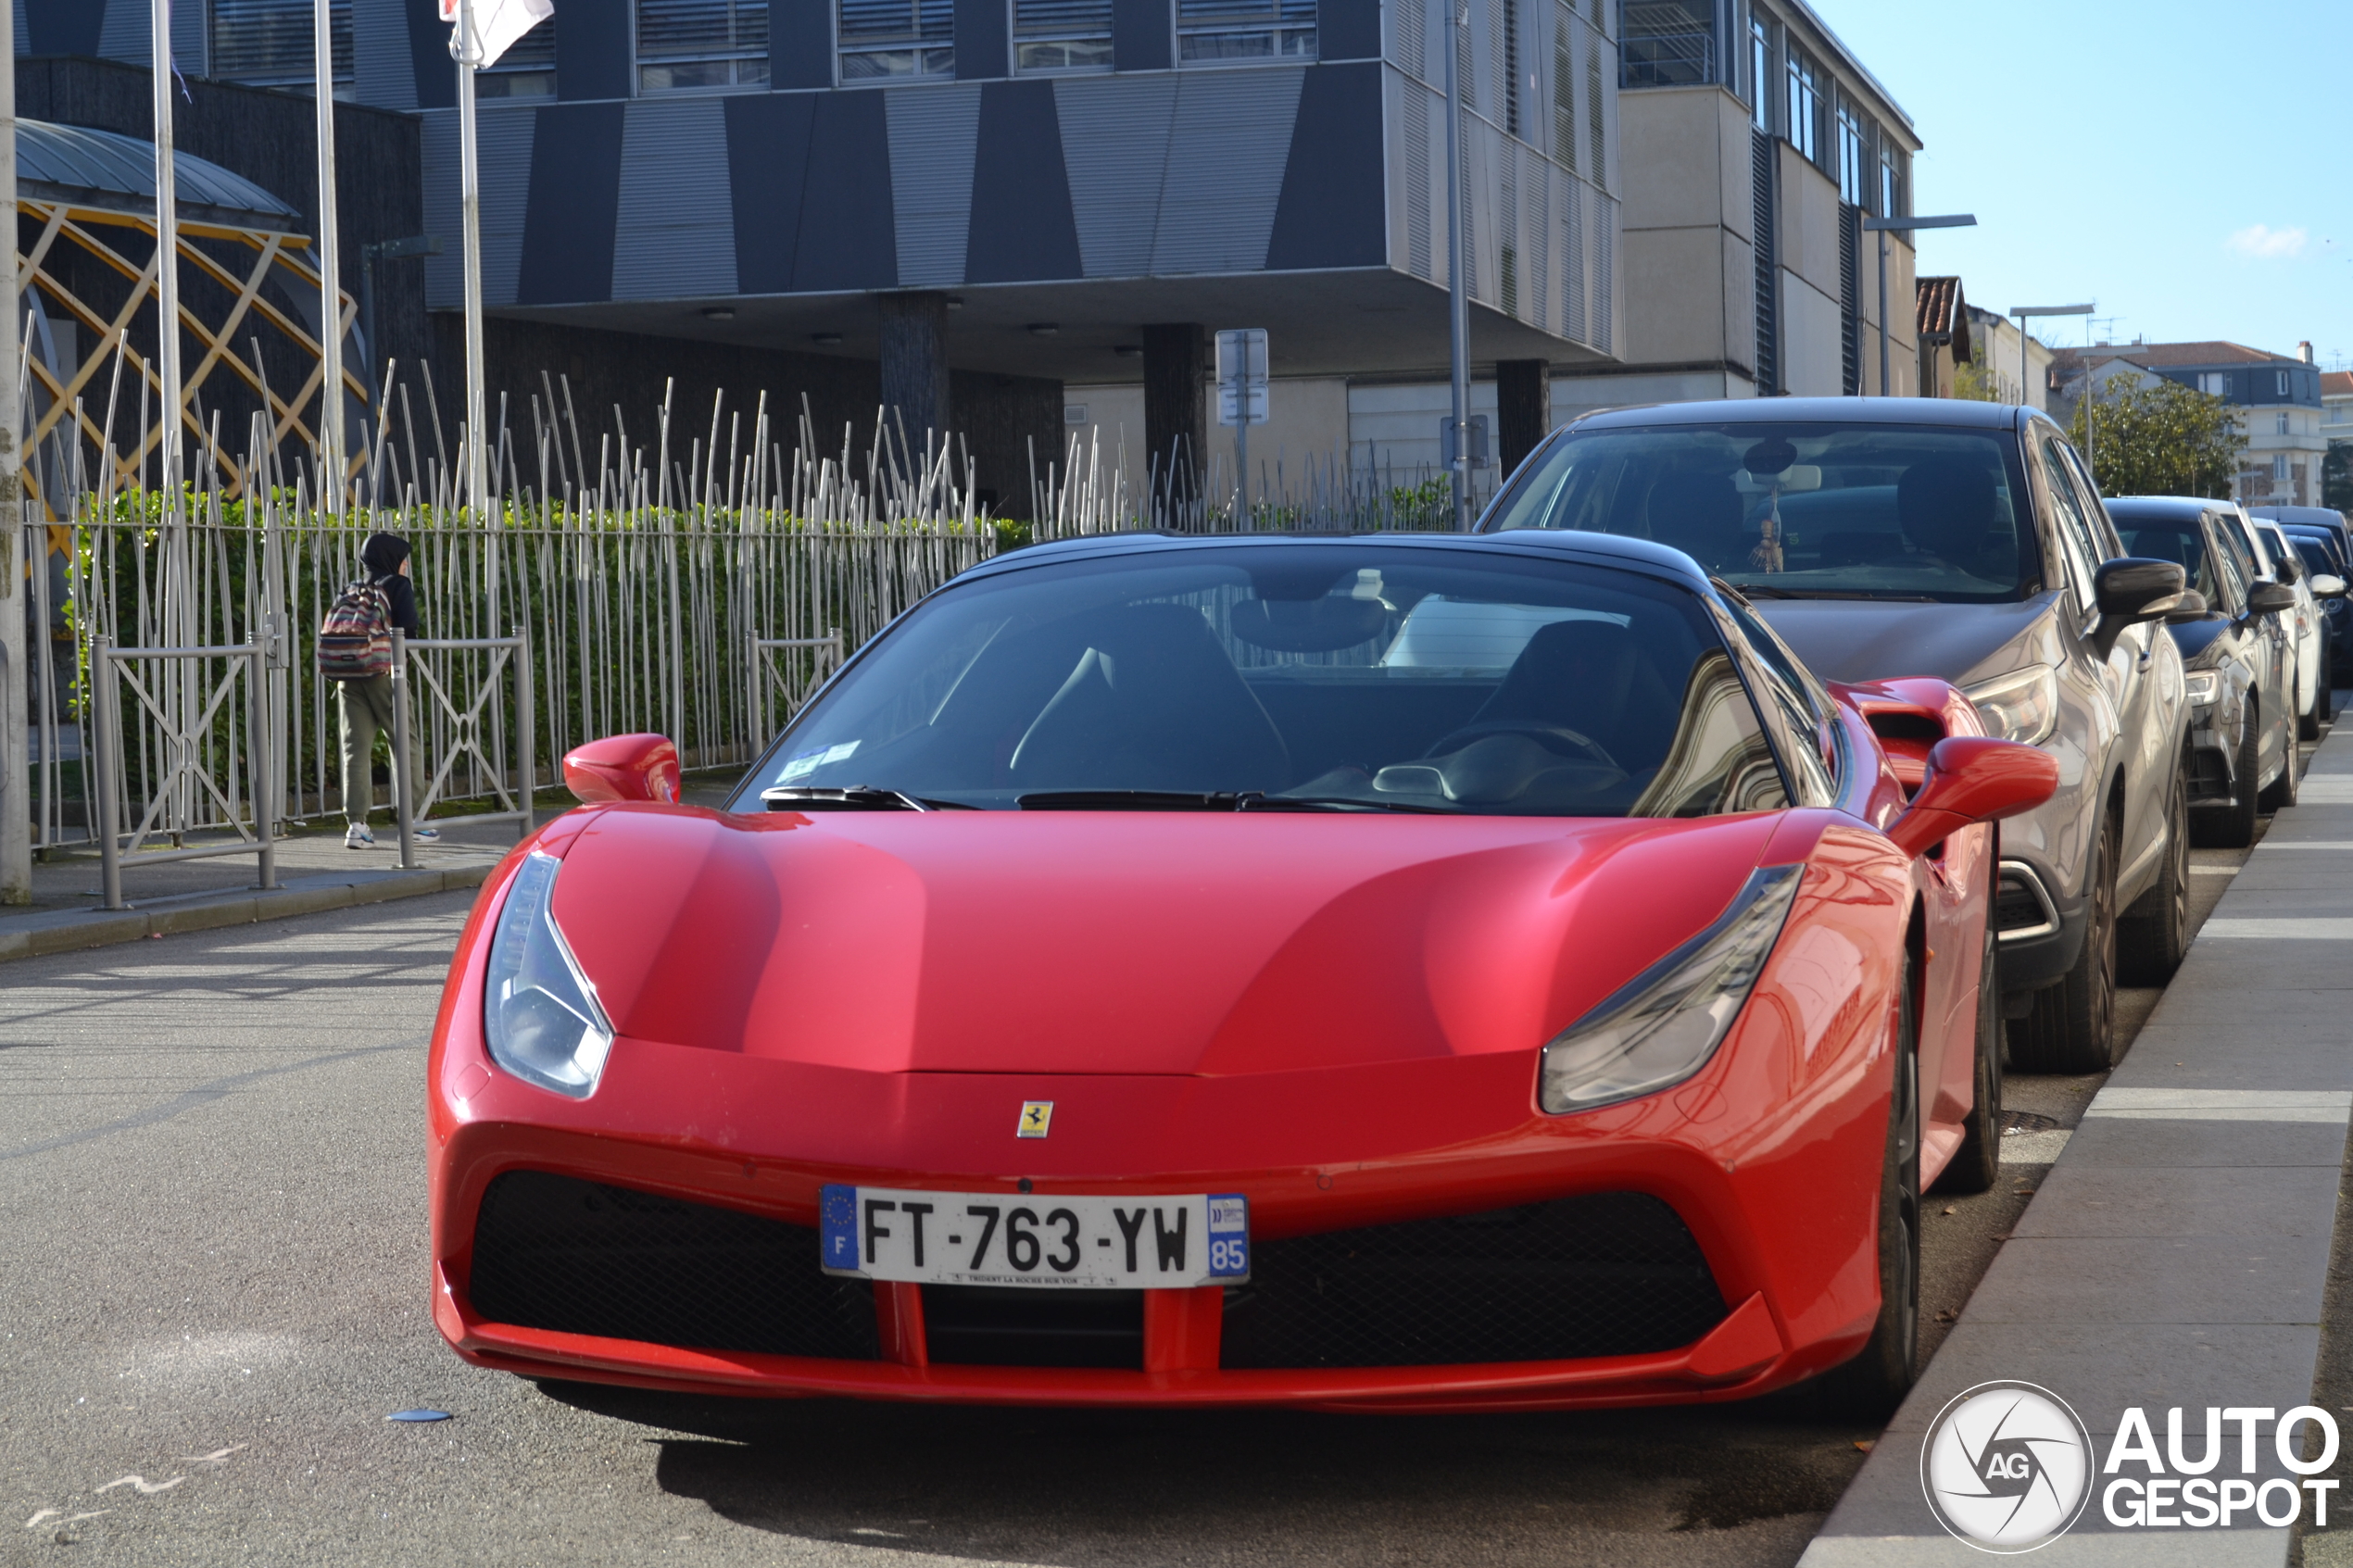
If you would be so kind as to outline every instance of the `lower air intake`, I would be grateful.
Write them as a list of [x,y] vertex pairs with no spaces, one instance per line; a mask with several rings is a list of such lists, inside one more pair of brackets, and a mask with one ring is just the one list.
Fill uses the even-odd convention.
[[1405,1223],[1254,1244],[1251,1284],[1228,1293],[1220,1364],[1229,1369],[1432,1365],[1571,1359],[1655,1353],[1691,1345],[1724,1319],[1728,1310],[1694,1238],[1668,1203],[1646,1195],[1613,1192],[1458,1217]]
[[505,1173],[489,1184],[479,1212],[468,1294],[474,1311],[486,1319],[514,1325],[697,1348],[841,1359],[875,1360],[877,1351],[871,1286],[823,1274],[816,1230],[728,1210],[544,1173]]

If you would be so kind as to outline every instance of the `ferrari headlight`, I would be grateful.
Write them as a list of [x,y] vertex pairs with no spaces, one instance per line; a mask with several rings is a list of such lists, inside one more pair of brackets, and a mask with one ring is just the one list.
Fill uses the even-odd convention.
[[1976,705],[1990,735],[2033,746],[2046,739],[2056,728],[2059,708],[2056,671],[2049,665],[2035,664],[1962,689]]
[[2217,700],[2220,685],[2220,675],[2218,671],[2208,670],[2189,671],[2185,677],[2186,690],[2189,702],[2194,707],[2209,707]]
[[1656,1091],[1690,1076],[1705,1065],[1731,1026],[1774,946],[1802,879],[1802,866],[1787,865],[1757,869],[1718,921],[1629,983],[1543,1048],[1538,1098],[1544,1111],[1556,1114],[1587,1110]]
[[551,913],[552,894],[560,861],[536,849],[529,854],[510,885],[492,937],[485,987],[484,1030],[492,1060],[512,1075],[571,1098],[585,1098],[594,1091],[613,1038],[613,1031],[596,996],[595,987],[578,964]]

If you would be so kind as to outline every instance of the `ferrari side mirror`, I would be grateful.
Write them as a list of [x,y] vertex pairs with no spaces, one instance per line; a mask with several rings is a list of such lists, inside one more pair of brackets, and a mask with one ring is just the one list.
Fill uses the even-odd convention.
[[602,738],[576,748],[563,759],[564,784],[582,803],[633,801],[674,802],[680,798],[681,771],[677,749],[669,738],[656,734],[631,734]]
[[2034,746],[1983,736],[1952,736],[1939,742],[1929,753],[1926,776],[1906,811],[1888,830],[1889,838],[1908,855],[1918,856],[1963,827],[2024,813],[2048,801],[2059,784],[2057,759]]

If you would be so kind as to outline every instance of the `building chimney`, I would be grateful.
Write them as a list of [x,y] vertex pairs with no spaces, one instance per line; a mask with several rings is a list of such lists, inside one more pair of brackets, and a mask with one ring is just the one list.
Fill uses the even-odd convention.
[[2308,365],[2313,364],[2315,358],[2312,344],[2309,341],[2300,341],[2297,345],[2297,357],[2300,361]]

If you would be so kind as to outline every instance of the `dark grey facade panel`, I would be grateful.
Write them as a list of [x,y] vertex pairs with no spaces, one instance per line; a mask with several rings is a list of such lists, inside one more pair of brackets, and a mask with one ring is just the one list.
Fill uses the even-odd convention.
[[1167,69],[1174,66],[1174,17],[1171,0],[1113,0],[1113,43],[1114,69],[1121,71]]
[[1319,57],[1326,61],[1347,61],[1379,58],[1381,51],[1380,0],[1317,0],[1317,38]]
[[1083,271],[1052,82],[1036,80],[988,83],[982,91],[964,281],[977,283],[1076,279]]
[[415,104],[421,109],[455,107],[457,100],[455,66],[448,53],[449,27],[439,20],[437,0],[403,0],[414,83]]
[[833,86],[833,0],[770,0],[770,63],[772,85],[777,89],[825,88]]
[[794,93],[731,95],[724,100],[738,289],[747,294],[782,294],[791,290],[817,94]]
[[1082,257],[1087,277],[1132,277],[1150,273],[1155,246],[1177,89],[1176,73],[1143,77],[1064,77],[1054,84],[1064,168],[1071,189]]
[[383,108],[411,111],[418,107],[411,42],[404,0],[354,0],[352,15],[354,36],[354,93],[358,102]]
[[903,288],[946,288],[964,282],[981,103],[987,84],[949,82],[886,91],[893,193],[895,237],[900,285]]
[[94,56],[98,55],[101,31],[107,12],[106,5],[89,0],[23,0],[22,52],[39,56],[59,55]]
[[557,44],[557,87],[559,98],[569,100],[623,99],[632,95],[632,0],[564,0]]
[[625,103],[555,104],[536,109],[516,303],[522,305],[595,302],[610,300],[626,107]]
[[1371,62],[1315,67],[1305,72],[1265,264],[1272,270],[1379,266],[1387,261],[1380,64]]
[[988,80],[1010,76],[1010,7],[1001,0],[954,0],[953,30],[955,73],[959,80]]
[[817,93],[811,132],[801,210],[819,220],[801,223],[792,277],[795,292],[884,289],[898,285],[893,196],[885,95],[878,91]]

